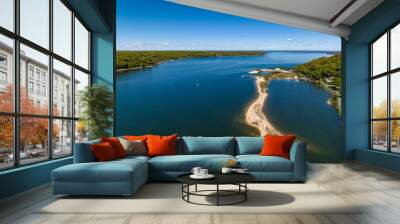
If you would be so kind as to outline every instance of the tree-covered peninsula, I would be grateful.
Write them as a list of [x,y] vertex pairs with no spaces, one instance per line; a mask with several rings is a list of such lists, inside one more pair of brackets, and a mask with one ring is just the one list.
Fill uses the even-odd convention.
[[117,51],[116,64],[117,71],[131,70],[135,69],[139,69],[156,65],[162,62],[184,58],[198,58],[202,57],[223,56],[254,56],[261,55],[265,53],[264,51]]
[[329,57],[322,57],[300,65],[296,66],[290,70],[284,70],[276,69],[280,72],[271,72],[271,74],[263,75],[265,81],[262,85],[266,88],[271,80],[280,80],[284,79],[309,81],[331,93],[331,97],[329,98],[328,103],[336,108],[340,113],[341,103],[341,60],[341,54],[336,54]]
[[298,74],[306,77],[312,81],[317,83],[317,84],[325,86],[330,89],[336,91],[340,91],[341,85],[341,54],[335,54],[334,56],[326,57],[322,57],[301,65],[299,65],[294,68],[294,72]]

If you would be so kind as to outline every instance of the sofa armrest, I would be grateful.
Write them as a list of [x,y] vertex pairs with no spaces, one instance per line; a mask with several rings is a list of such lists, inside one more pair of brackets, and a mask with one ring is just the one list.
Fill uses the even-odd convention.
[[91,145],[99,143],[101,141],[96,140],[94,141],[85,142],[81,143],[77,143],[74,145],[73,162],[74,163],[78,163],[95,162],[96,160],[91,150]]
[[293,177],[295,181],[304,181],[306,180],[307,168],[307,154],[306,145],[308,145],[304,142],[299,142],[297,141],[293,143],[293,144],[290,151],[290,159],[293,163],[294,168],[293,173]]

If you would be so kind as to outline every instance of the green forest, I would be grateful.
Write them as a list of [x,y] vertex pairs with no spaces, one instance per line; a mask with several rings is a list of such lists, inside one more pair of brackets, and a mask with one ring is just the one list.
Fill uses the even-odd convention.
[[340,91],[341,85],[341,57],[340,53],[330,57],[322,57],[301,65],[299,65],[294,68],[294,72],[298,74],[306,77],[310,80],[320,85],[323,85],[333,90]]
[[201,57],[222,56],[252,56],[261,55],[265,53],[264,51],[117,51],[117,57],[116,64],[117,70],[134,69],[138,69],[153,66],[158,64],[161,62],[179,59],[182,58],[197,58]]

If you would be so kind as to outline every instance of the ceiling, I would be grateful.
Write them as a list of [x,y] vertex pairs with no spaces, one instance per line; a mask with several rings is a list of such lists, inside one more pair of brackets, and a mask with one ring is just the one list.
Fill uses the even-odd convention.
[[382,0],[168,0],[175,3],[211,10],[239,16],[296,27],[335,35],[347,38],[351,31],[350,26],[374,8],[384,1]]

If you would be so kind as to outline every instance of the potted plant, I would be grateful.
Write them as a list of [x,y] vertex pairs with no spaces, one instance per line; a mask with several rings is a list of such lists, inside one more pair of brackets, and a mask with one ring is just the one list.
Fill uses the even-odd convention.
[[84,125],[87,129],[88,138],[92,140],[93,139],[97,139],[103,137],[110,136],[109,130],[112,125],[112,119],[114,103],[113,100],[113,94],[111,90],[107,87],[100,84],[96,84],[85,88],[80,94],[80,98],[79,105],[82,110],[81,118],[83,121],[79,122],[80,126]]

